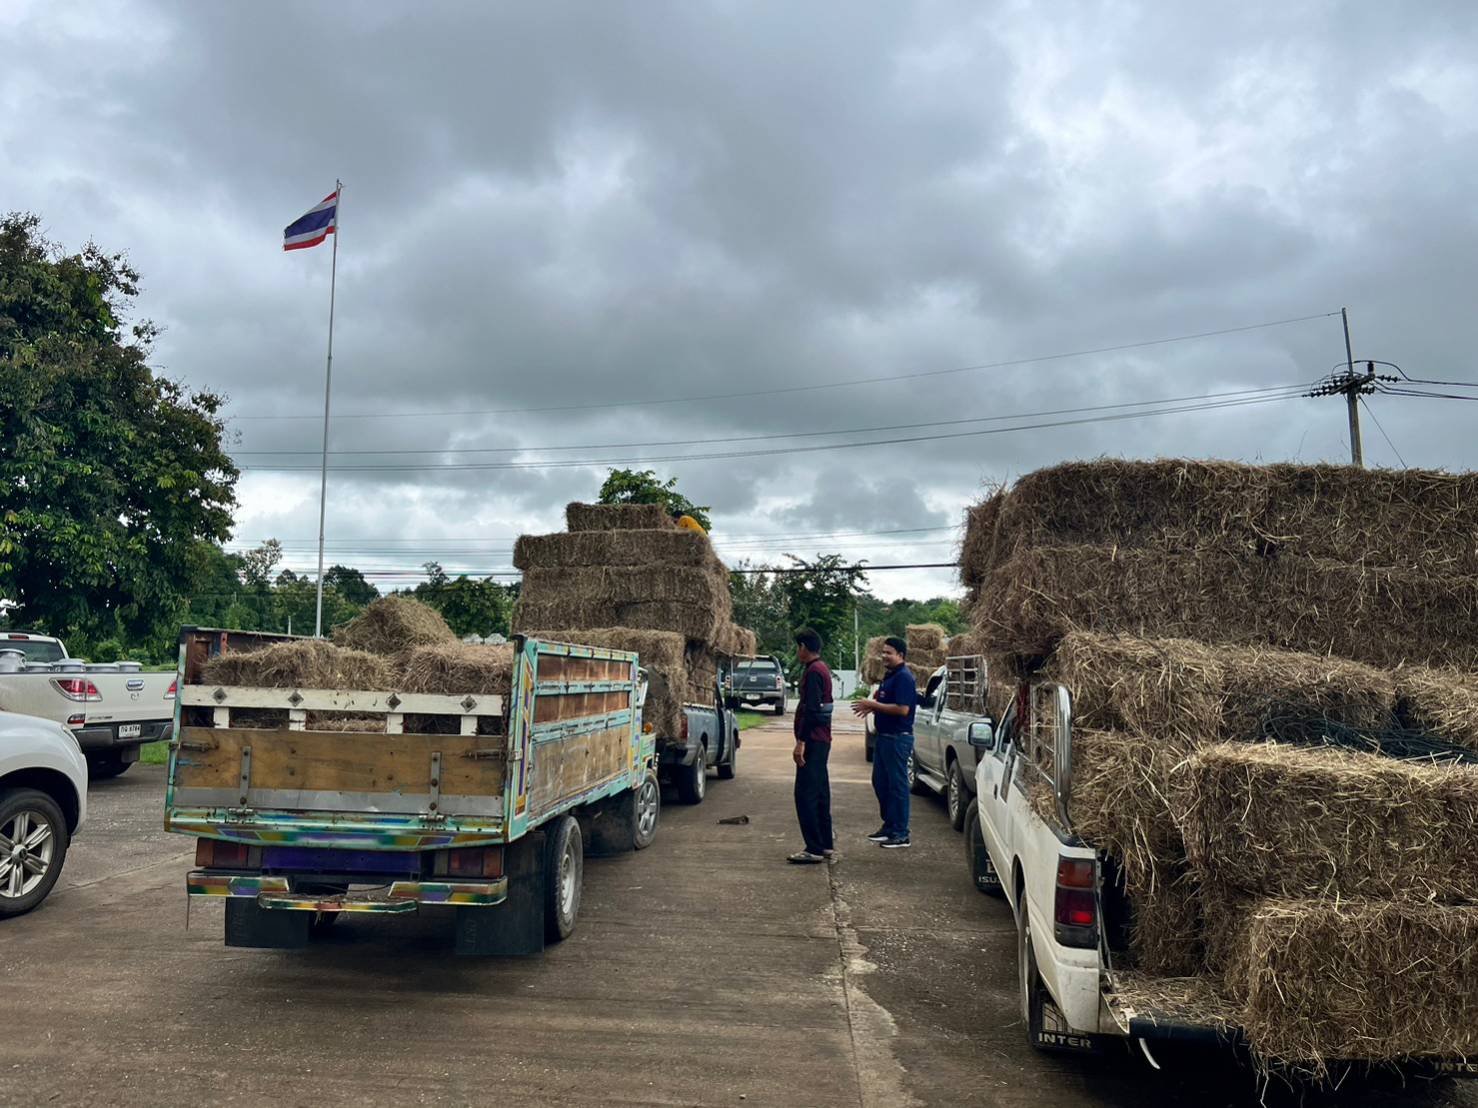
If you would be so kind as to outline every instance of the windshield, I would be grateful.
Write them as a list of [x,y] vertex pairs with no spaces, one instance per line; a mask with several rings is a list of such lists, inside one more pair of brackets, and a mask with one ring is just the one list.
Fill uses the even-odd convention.
[[747,675],[752,674],[775,674],[779,668],[772,660],[741,661],[736,668],[738,673]]
[[0,650],[22,650],[30,662],[55,662],[65,657],[60,644],[55,641],[10,639],[0,638]]

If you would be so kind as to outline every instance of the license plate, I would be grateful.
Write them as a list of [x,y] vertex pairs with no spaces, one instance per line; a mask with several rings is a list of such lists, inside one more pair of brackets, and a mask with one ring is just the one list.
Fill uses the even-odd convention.
[[124,724],[119,726],[118,735],[119,739],[135,738],[140,737],[142,733],[142,724]]

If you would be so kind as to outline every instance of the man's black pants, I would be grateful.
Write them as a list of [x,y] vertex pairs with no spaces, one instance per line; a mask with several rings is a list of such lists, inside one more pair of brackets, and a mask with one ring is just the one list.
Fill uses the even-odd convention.
[[804,745],[805,765],[797,767],[794,792],[797,814],[806,850],[815,855],[834,848],[828,766],[831,743],[807,740]]

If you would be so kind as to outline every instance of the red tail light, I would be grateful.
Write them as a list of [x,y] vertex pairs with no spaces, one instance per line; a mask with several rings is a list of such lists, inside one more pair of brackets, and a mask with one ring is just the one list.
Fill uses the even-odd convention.
[[785,683],[783,675],[776,675],[776,689],[782,689],[785,687]]
[[492,848],[466,848],[447,851],[446,875],[454,877],[473,878],[501,877],[503,873],[503,853],[500,847]]
[[177,694],[178,678],[175,678],[171,683],[164,695],[164,699],[172,699],[176,698]]
[[1097,947],[1097,865],[1093,859],[1059,858],[1054,905],[1055,938],[1061,945],[1083,948]]
[[679,738],[685,741],[688,737],[688,723],[686,713],[684,712],[681,719]]
[[52,678],[51,683],[61,694],[74,701],[88,702],[101,701],[102,697],[97,687],[91,680],[84,678]]
[[249,857],[249,847],[244,843],[226,842],[202,838],[197,840],[196,865],[202,868],[243,868],[247,866]]
[[68,716],[67,722],[67,726],[74,728],[79,728],[85,725],[86,718],[85,713],[76,713]]

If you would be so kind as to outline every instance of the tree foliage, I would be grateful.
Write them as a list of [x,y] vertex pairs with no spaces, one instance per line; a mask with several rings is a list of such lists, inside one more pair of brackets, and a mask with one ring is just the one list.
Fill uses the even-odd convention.
[[600,489],[597,502],[603,504],[655,504],[664,506],[674,518],[688,514],[707,531],[712,531],[708,506],[698,506],[677,490],[675,477],[662,482],[653,470],[612,469]]
[[453,631],[460,636],[474,635],[509,634],[514,597],[510,590],[490,579],[478,579],[462,575],[452,580],[439,563],[429,562],[424,565],[429,580],[406,593],[435,608],[442,614]]
[[146,363],[157,329],[147,320],[125,327],[126,308],[138,292],[138,275],[121,254],[109,254],[92,244],[69,256],[43,237],[35,215],[13,214],[0,219],[0,595],[21,603],[16,621],[101,642],[113,634],[134,638],[158,634],[172,619],[210,561],[209,548],[229,536],[237,470],[222,448],[221,397],[155,375]]

